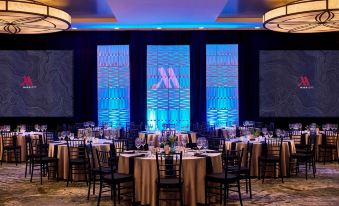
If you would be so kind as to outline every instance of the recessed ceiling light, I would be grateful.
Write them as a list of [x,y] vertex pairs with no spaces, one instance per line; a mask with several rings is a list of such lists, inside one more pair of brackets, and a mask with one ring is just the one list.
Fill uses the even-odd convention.
[[76,27],[72,27],[71,29],[75,30],[79,28]]
[[257,26],[253,28],[257,29],[260,29],[262,27]]
[[162,29],[162,27],[158,27],[155,29],[159,29],[158,30]]
[[116,30],[117,30],[121,29],[118,27],[113,28]]
[[199,29],[204,29],[206,27],[199,27]]

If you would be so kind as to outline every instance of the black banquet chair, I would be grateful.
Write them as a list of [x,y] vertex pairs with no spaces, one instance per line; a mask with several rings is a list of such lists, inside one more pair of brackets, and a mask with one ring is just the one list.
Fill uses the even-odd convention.
[[[233,191],[238,193],[239,200],[241,205],[243,205],[242,200],[240,188],[240,171],[243,154],[244,149],[236,151],[223,151],[222,155],[223,165],[223,173],[217,173],[207,174],[205,178],[205,205],[209,205],[211,197],[220,197],[219,201],[225,205],[227,200],[229,191]],[[229,189],[235,185],[237,189]],[[213,183],[211,184],[208,183]]]
[[[17,136],[14,134],[16,133],[8,132],[1,132],[1,138],[2,142],[1,147],[2,154],[1,155],[1,166],[3,161],[10,161],[11,157],[15,156],[14,157],[14,158],[16,165],[20,162],[21,162],[21,146],[17,145]],[[5,160],[5,155],[6,157],[7,160]]]
[[[116,202],[117,190],[118,192],[118,202],[120,205],[120,196],[124,196],[132,199],[130,205],[135,205],[135,181],[133,175],[126,174],[122,174],[117,172],[116,161],[116,155],[114,151],[102,151],[96,150],[96,153],[99,166],[100,174],[100,188],[98,200],[97,205],[100,206],[101,197],[103,192],[110,192],[111,195],[113,195],[113,202],[114,206],[116,206]],[[107,170],[109,172],[107,175]]]
[[48,157],[48,149],[45,144],[44,144],[41,136],[38,137],[40,138],[31,138],[28,136],[26,140],[26,144],[27,142],[29,146],[29,152],[28,152],[30,160],[31,171],[31,175],[30,182],[32,182],[35,169],[40,171],[40,184],[42,184],[42,178],[47,172],[48,178],[49,179],[52,172],[57,181],[58,179],[58,159],[53,157]]
[[266,138],[264,143],[262,145],[262,153],[260,157],[259,158],[259,177],[262,176],[262,180],[263,184],[267,173],[273,173],[273,177],[275,178],[277,177],[276,172],[276,168],[279,167],[280,174],[282,183],[284,183],[282,170],[281,161],[282,163],[281,156],[283,138]]
[[[168,201],[179,201],[181,206],[185,205],[184,204],[183,197],[183,185],[184,181],[182,177],[182,153],[171,153],[167,154],[163,153],[156,153],[157,175],[157,180],[156,184],[157,186],[156,205],[159,206],[161,200]],[[162,198],[160,192],[167,193],[163,195],[171,194],[170,196]],[[173,193],[179,193],[179,198],[177,198]]]
[[68,167],[69,165],[68,171],[67,184],[67,188],[69,185],[69,181],[73,182],[73,175],[83,175],[85,178],[86,184],[88,184],[88,177],[87,179],[88,167],[89,167],[86,152],[86,147],[85,140],[71,140],[67,139],[68,162]]

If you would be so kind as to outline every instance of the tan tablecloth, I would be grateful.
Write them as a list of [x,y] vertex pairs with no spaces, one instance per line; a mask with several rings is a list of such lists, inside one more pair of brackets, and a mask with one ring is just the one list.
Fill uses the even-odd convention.
[[[282,168],[283,176],[287,176],[288,172],[289,162],[289,156],[290,152],[289,149],[288,142],[291,142],[292,153],[295,153],[295,146],[293,140],[284,141],[282,147],[281,156],[282,154],[281,160],[281,164]],[[262,143],[258,142],[253,142],[252,158],[251,167],[251,176],[253,176],[257,177],[259,174],[259,158],[261,154],[262,150]],[[237,150],[241,150],[242,148],[246,148],[247,143],[243,142],[237,142],[236,144],[236,148]],[[229,141],[225,141],[225,146],[227,150],[231,149],[231,144],[233,143]],[[243,165],[246,160],[247,156],[246,149],[244,149],[244,153],[242,161]]]
[[[198,203],[204,203],[204,199],[206,167],[206,158],[202,157],[183,157],[183,165],[182,172],[183,170],[184,190],[184,204],[194,206]],[[141,202],[142,205],[148,204],[152,206],[156,204],[156,191],[157,169],[156,162],[155,158],[147,157],[144,158],[136,157],[134,161],[135,191],[136,195],[136,200]],[[129,159],[131,155],[122,154],[119,159],[119,172],[124,173],[129,173]],[[222,172],[222,162],[220,154],[210,154],[213,168],[213,172]],[[161,205],[165,205],[163,201]]]
[[[58,149],[57,150],[58,166],[59,178],[63,179],[67,179],[68,175],[69,164],[68,157],[67,144],[65,143],[50,143],[49,146],[49,157],[53,157],[54,153],[54,151],[56,145]],[[96,155],[95,149],[97,149],[103,151],[109,151],[110,149],[110,145],[101,143],[102,144],[92,144],[93,148],[93,153],[96,157],[95,153]],[[73,178],[74,180],[78,179],[80,178],[76,176],[78,175],[74,175]]]

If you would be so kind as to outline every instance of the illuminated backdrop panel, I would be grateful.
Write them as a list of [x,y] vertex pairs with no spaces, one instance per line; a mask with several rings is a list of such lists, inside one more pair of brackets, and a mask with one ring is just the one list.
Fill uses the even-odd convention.
[[207,116],[207,120],[210,124],[214,124],[218,127],[230,126],[234,124],[238,124],[239,113],[238,104],[238,45],[233,44],[215,45],[211,44],[206,46],[206,96]]
[[107,46],[97,46],[97,66],[98,88],[98,122],[100,126],[103,123],[110,123],[114,127],[118,127],[123,126],[130,121],[130,79],[129,56],[129,45],[111,45]]
[[172,45],[168,46],[150,45],[147,48],[147,126],[152,130],[158,129],[161,130],[163,124],[175,124],[177,130],[189,130],[190,124],[190,61],[189,46],[185,45]]

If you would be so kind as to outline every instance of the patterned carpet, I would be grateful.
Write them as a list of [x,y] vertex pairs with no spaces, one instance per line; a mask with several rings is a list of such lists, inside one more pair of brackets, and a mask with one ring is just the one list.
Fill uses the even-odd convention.
[[[267,179],[264,184],[259,180],[253,178],[253,199],[249,199],[249,195],[244,192],[245,188],[242,189],[243,193],[243,204],[246,205],[333,205],[339,205],[339,163],[331,163],[325,165],[321,164],[317,164],[317,174],[315,180],[310,175],[308,180],[305,180],[305,176],[302,172],[298,177],[286,178],[284,183],[281,183],[281,179]],[[60,205],[66,206],[71,205],[96,205],[97,201],[95,196],[91,196],[89,202],[87,199],[87,188],[85,183],[73,183],[70,187],[66,187],[66,182],[43,179],[43,185],[40,185],[38,176],[35,176],[33,183],[29,183],[29,178],[24,179],[24,164],[18,165],[5,163],[0,168],[0,205],[9,206],[19,206],[23,205],[27,206]],[[229,205],[238,205],[237,195],[231,193]],[[103,198],[102,205],[113,205],[108,196]],[[126,201],[120,205],[130,205]]]

